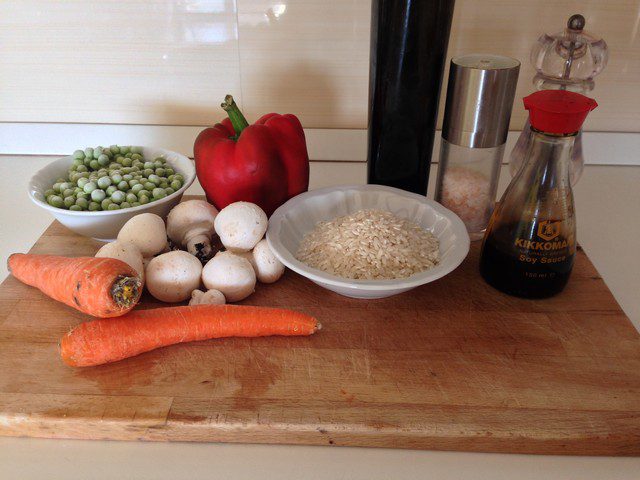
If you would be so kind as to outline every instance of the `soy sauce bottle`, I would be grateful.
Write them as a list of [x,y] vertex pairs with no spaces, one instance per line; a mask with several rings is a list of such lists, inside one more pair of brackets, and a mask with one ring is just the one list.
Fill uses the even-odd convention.
[[483,277],[490,285],[508,294],[528,298],[541,298],[553,296],[563,290],[569,279],[573,265],[576,247],[576,226],[573,195],[570,182],[569,168],[576,136],[589,112],[597,106],[595,100],[579,94],[563,90],[544,90],[524,98],[525,109],[529,110],[532,140],[525,158],[525,163],[508,187],[492,216],[484,238],[480,263],[480,270]]

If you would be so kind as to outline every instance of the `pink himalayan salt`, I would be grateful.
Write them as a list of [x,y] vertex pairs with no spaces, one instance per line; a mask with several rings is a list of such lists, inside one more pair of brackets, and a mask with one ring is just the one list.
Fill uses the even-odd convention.
[[442,205],[456,213],[463,221],[470,232],[480,231],[486,227],[490,211],[489,206],[490,199],[489,194],[490,184],[486,177],[479,172],[462,167],[453,167],[446,170],[443,178],[441,200]]

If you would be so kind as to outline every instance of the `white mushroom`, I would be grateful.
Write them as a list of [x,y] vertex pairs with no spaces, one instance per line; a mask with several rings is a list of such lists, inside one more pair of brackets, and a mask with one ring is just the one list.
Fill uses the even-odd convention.
[[264,235],[267,229],[268,223],[268,219],[264,211],[258,206],[252,203],[246,202],[235,202],[222,209],[219,213],[215,220],[215,231],[219,236],[223,245],[230,251],[239,252],[251,251]]
[[167,218],[167,234],[173,243],[182,248],[185,248],[190,254],[194,255],[204,263],[215,254],[211,245],[211,238],[214,233],[214,221],[218,213],[217,209],[205,201],[201,200],[189,200],[179,204],[171,210]]
[[120,260],[131,266],[138,273],[144,285],[144,270],[143,257],[138,248],[131,242],[117,240],[106,244],[99,249],[95,255],[95,257],[108,258],[112,258]]
[[183,301],[190,297],[192,290],[199,288],[202,271],[202,266],[199,260],[189,253],[182,251],[172,251],[153,258],[149,263],[146,269],[146,282],[147,288],[153,297],[161,301],[170,303]]
[[167,244],[167,240],[164,222],[160,216],[150,213],[145,213],[134,216],[126,222],[119,232],[117,239],[121,241],[129,241],[136,245],[143,257],[150,257],[157,254],[163,250]]
[[253,268],[248,260],[232,253],[227,251],[223,252],[218,252],[205,266],[202,272],[202,280],[207,289],[216,289],[222,292],[228,302],[233,302],[241,300],[249,296],[255,289],[256,279],[256,275]]
[[199,305],[203,304],[218,305],[223,305],[227,302],[224,296],[219,290],[212,289],[205,292],[200,291],[202,290],[194,290],[191,295],[191,300],[189,301],[189,305]]
[[277,259],[269,247],[266,239],[262,239],[255,247],[252,253],[253,259],[252,263],[256,272],[258,280],[263,283],[274,283],[282,276],[285,270],[285,266]]
[[257,277],[258,274],[257,267],[254,260],[253,251],[249,251],[245,252],[232,252],[236,255],[239,256],[248,260],[252,266],[256,274]]

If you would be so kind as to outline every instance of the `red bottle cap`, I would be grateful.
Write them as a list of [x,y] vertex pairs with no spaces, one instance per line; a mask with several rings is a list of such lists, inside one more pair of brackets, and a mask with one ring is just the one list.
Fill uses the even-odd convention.
[[598,106],[595,100],[580,94],[564,90],[542,90],[523,98],[525,109],[529,111],[531,126],[535,129],[547,133],[570,135],[579,131],[588,113]]

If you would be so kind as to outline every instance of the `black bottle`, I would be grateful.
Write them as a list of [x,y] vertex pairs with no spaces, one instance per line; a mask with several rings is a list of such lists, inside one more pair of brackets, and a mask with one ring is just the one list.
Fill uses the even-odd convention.
[[438,109],[438,104],[445,58],[454,6],[454,0],[372,0],[371,61],[369,97],[368,154],[368,183],[382,184],[421,194],[426,194]]

